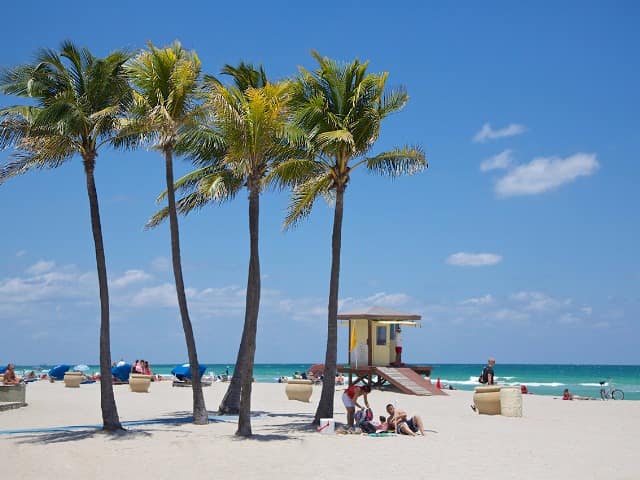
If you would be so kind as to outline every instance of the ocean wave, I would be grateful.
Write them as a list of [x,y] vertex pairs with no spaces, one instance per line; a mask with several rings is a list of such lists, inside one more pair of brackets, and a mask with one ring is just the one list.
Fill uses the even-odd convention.
[[[529,387],[558,387],[565,386],[565,384],[560,382],[529,382],[524,381],[520,382],[499,382],[500,385],[511,386],[519,386],[523,384]],[[481,385],[476,377],[470,377],[469,380],[455,380],[441,379],[442,383],[454,385]]]
[[509,383],[504,383],[504,385],[514,386],[518,386],[523,384],[527,386],[528,387],[556,387],[565,386],[566,384],[558,382],[513,382]]
[[[600,383],[579,383],[580,386],[593,387],[599,387],[601,386]],[[605,386],[608,386],[608,383],[605,383]]]

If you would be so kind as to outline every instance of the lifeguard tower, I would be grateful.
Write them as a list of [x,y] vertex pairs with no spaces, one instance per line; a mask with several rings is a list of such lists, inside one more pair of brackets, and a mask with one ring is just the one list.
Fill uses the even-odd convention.
[[388,383],[394,386],[404,393],[416,395],[447,395],[431,383],[430,378],[432,366],[403,365],[395,365],[396,327],[420,327],[421,316],[397,312],[381,307],[372,307],[364,311],[356,312],[340,313],[337,317],[340,324],[349,328],[349,347],[348,364],[338,366],[337,371],[348,375],[350,385],[361,381],[373,386],[381,386]]

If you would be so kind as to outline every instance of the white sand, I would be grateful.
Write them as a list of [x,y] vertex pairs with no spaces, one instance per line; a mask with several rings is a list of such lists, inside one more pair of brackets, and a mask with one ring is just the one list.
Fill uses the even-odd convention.
[[[205,426],[165,424],[132,427],[129,434],[116,437],[94,432],[59,433],[0,436],[0,456],[3,460],[1,479],[37,479],[55,476],[62,479],[119,478],[198,478],[297,479],[332,478],[409,479],[414,478],[463,479],[639,479],[637,445],[640,432],[640,402],[564,401],[533,395],[524,397],[524,418],[476,415],[470,408],[472,392],[455,391],[446,397],[416,397],[395,393],[374,391],[369,398],[376,415],[383,414],[384,404],[396,402],[411,413],[421,414],[429,431],[426,437],[375,438],[355,435],[324,436],[308,428],[321,390],[316,387],[310,404],[286,400],[283,384],[254,384],[253,410],[269,413],[253,422],[255,439],[247,440],[234,438],[235,424],[218,422]],[[84,385],[79,389],[68,389],[61,383],[37,382],[28,386],[27,407],[0,413],[0,430],[49,427],[100,423],[99,384]],[[134,394],[124,385],[115,387],[120,416],[123,421],[173,417],[190,411],[191,389],[171,387],[170,382],[153,383],[149,394]],[[226,389],[226,384],[219,383],[204,389],[208,410],[216,409]],[[336,421],[344,422],[346,413],[336,392]]]

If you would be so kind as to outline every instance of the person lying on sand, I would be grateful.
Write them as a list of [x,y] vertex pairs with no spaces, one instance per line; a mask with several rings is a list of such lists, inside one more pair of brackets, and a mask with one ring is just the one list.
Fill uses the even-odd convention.
[[587,397],[574,395],[570,392],[568,388],[565,388],[563,392],[562,400],[592,400],[592,398],[591,397]]
[[389,416],[387,420],[388,429],[397,433],[410,436],[424,435],[424,428],[422,420],[417,414],[410,418],[409,419],[406,412],[400,409],[396,410],[392,404],[389,404],[385,407]]

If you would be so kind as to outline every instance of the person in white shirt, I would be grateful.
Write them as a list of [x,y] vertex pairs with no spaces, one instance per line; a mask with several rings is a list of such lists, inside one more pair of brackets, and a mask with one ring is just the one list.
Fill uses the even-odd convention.
[[396,327],[395,342],[395,349],[396,357],[394,365],[398,366],[403,365],[402,360],[402,337],[400,325]]

